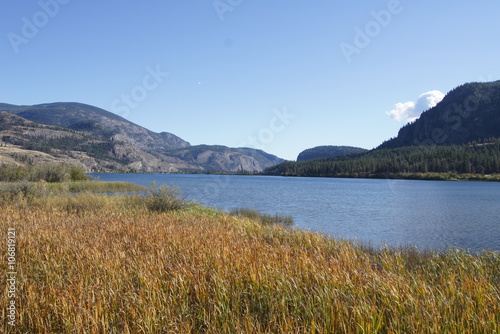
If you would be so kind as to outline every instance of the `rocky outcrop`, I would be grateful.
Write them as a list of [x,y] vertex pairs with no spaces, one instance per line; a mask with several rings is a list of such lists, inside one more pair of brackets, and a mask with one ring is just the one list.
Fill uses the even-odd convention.
[[229,172],[236,172],[245,171],[250,172],[261,171],[284,161],[284,160],[264,152],[264,151],[247,148],[230,148],[223,146],[219,146],[199,145],[177,150],[170,151],[165,154],[177,157],[190,164],[200,166],[206,170],[220,172],[228,171]]
[[114,114],[98,108],[78,103],[54,103],[32,106],[19,106],[0,104],[0,145],[13,150],[22,150],[24,156],[32,156],[24,161],[36,161],[42,151],[44,159],[51,155],[54,161],[65,161],[69,163],[83,165],[87,171],[128,171],[165,173],[214,171],[219,172],[259,171],[284,161],[277,157],[258,150],[247,148],[230,148],[222,146],[210,146],[206,145],[192,146],[186,141],[168,132],[155,133]]

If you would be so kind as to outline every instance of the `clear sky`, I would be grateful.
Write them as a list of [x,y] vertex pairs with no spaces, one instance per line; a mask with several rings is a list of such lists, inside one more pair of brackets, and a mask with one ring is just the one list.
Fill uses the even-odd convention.
[[109,110],[153,131],[168,131],[194,144],[214,144],[260,148],[286,159],[294,159],[301,150],[320,145],[348,145],[371,148],[396,135],[399,128],[429,106],[438,102],[444,93],[461,84],[472,81],[491,81],[500,79],[500,1],[360,0],[356,1],[306,0],[151,0],[145,1],[103,0],[4,0],[0,6],[0,102],[27,105],[51,102],[81,102]]

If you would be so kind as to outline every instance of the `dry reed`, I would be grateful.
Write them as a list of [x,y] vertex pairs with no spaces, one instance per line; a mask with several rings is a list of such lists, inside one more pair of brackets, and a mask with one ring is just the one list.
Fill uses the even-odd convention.
[[[191,205],[187,209],[168,212],[154,212],[135,204],[131,197],[82,194],[71,197],[53,197],[27,205],[8,203],[0,205],[0,232],[14,227],[17,232],[17,323],[13,328],[4,321],[0,326],[5,333],[498,333],[500,320],[500,255],[494,251],[475,255],[456,250],[442,253],[395,249],[371,250],[346,241],[337,241],[321,235],[273,225],[260,224],[251,220]],[[4,320],[8,298],[5,290],[0,300]],[[7,272],[5,259],[0,265],[0,270]]]

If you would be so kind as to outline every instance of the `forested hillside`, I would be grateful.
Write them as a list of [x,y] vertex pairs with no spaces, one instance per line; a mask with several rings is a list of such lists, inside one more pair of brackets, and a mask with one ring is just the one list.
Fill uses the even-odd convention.
[[500,137],[500,81],[484,83],[468,83],[451,90],[440,103],[422,114],[417,120],[401,128],[398,136],[383,143],[379,148],[392,148],[416,145],[442,145],[465,144],[474,140]]
[[[500,139],[495,138],[488,140],[481,140],[462,145],[438,146],[414,146],[391,149],[379,149],[363,154],[298,162],[286,162],[265,170],[264,173],[270,175],[295,176],[340,177],[382,177],[423,178],[457,178],[456,174],[479,174],[483,175],[500,173]],[[449,175],[433,176],[432,173],[440,173]]]
[[293,176],[354,177],[388,177],[434,179],[467,179],[480,177],[484,179],[500,179],[500,177],[487,175],[500,173],[500,81],[485,83],[469,83],[459,86],[448,93],[441,102],[421,115],[419,119],[401,128],[397,136],[385,142],[376,149],[366,153],[337,157],[284,163],[266,170],[265,174]]
[[346,155],[361,153],[367,152],[368,150],[361,148],[349,146],[319,146],[302,151],[298,156],[296,161],[301,161],[322,158],[327,158]]

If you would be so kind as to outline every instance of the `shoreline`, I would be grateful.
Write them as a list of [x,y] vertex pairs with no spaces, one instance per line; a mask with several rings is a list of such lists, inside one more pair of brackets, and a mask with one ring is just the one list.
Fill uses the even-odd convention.
[[332,176],[328,175],[317,175],[313,176],[295,175],[291,174],[287,175],[267,174],[261,172],[249,173],[233,173],[217,172],[195,173],[190,172],[184,173],[179,172],[173,173],[156,173],[138,172],[116,171],[110,172],[103,171],[99,172],[90,172],[86,174],[124,174],[167,175],[211,175],[234,176],[262,176],[285,177],[323,178],[342,179],[365,179],[404,180],[439,181],[458,181],[481,182],[500,182],[500,174],[487,175],[475,174],[461,174],[452,172],[448,173],[392,173],[370,174],[354,174],[336,175]]
[[[163,208],[133,196],[80,193],[74,196],[56,195],[37,198],[15,198],[13,203],[1,202],[0,230],[16,230],[17,260],[16,295],[23,300],[16,309],[16,330],[44,332],[168,332],[245,333],[294,332],[307,328],[319,333],[398,332],[494,332],[498,330],[498,311],[500,296],[498,284],[499,253],[485,251],[476,255],[458,249],[442,252],[395,248],[374,249],[349,241],[334,239],[325,235],[256,221],[246,217],[235,216],[199,205],[189,205],[176,209]],[[155,198],[168,199],[160,190]],[[6,261],[0,263],[0,270],[6,271]],[[8,329],[9,323],[1,323],[0,328]]]

